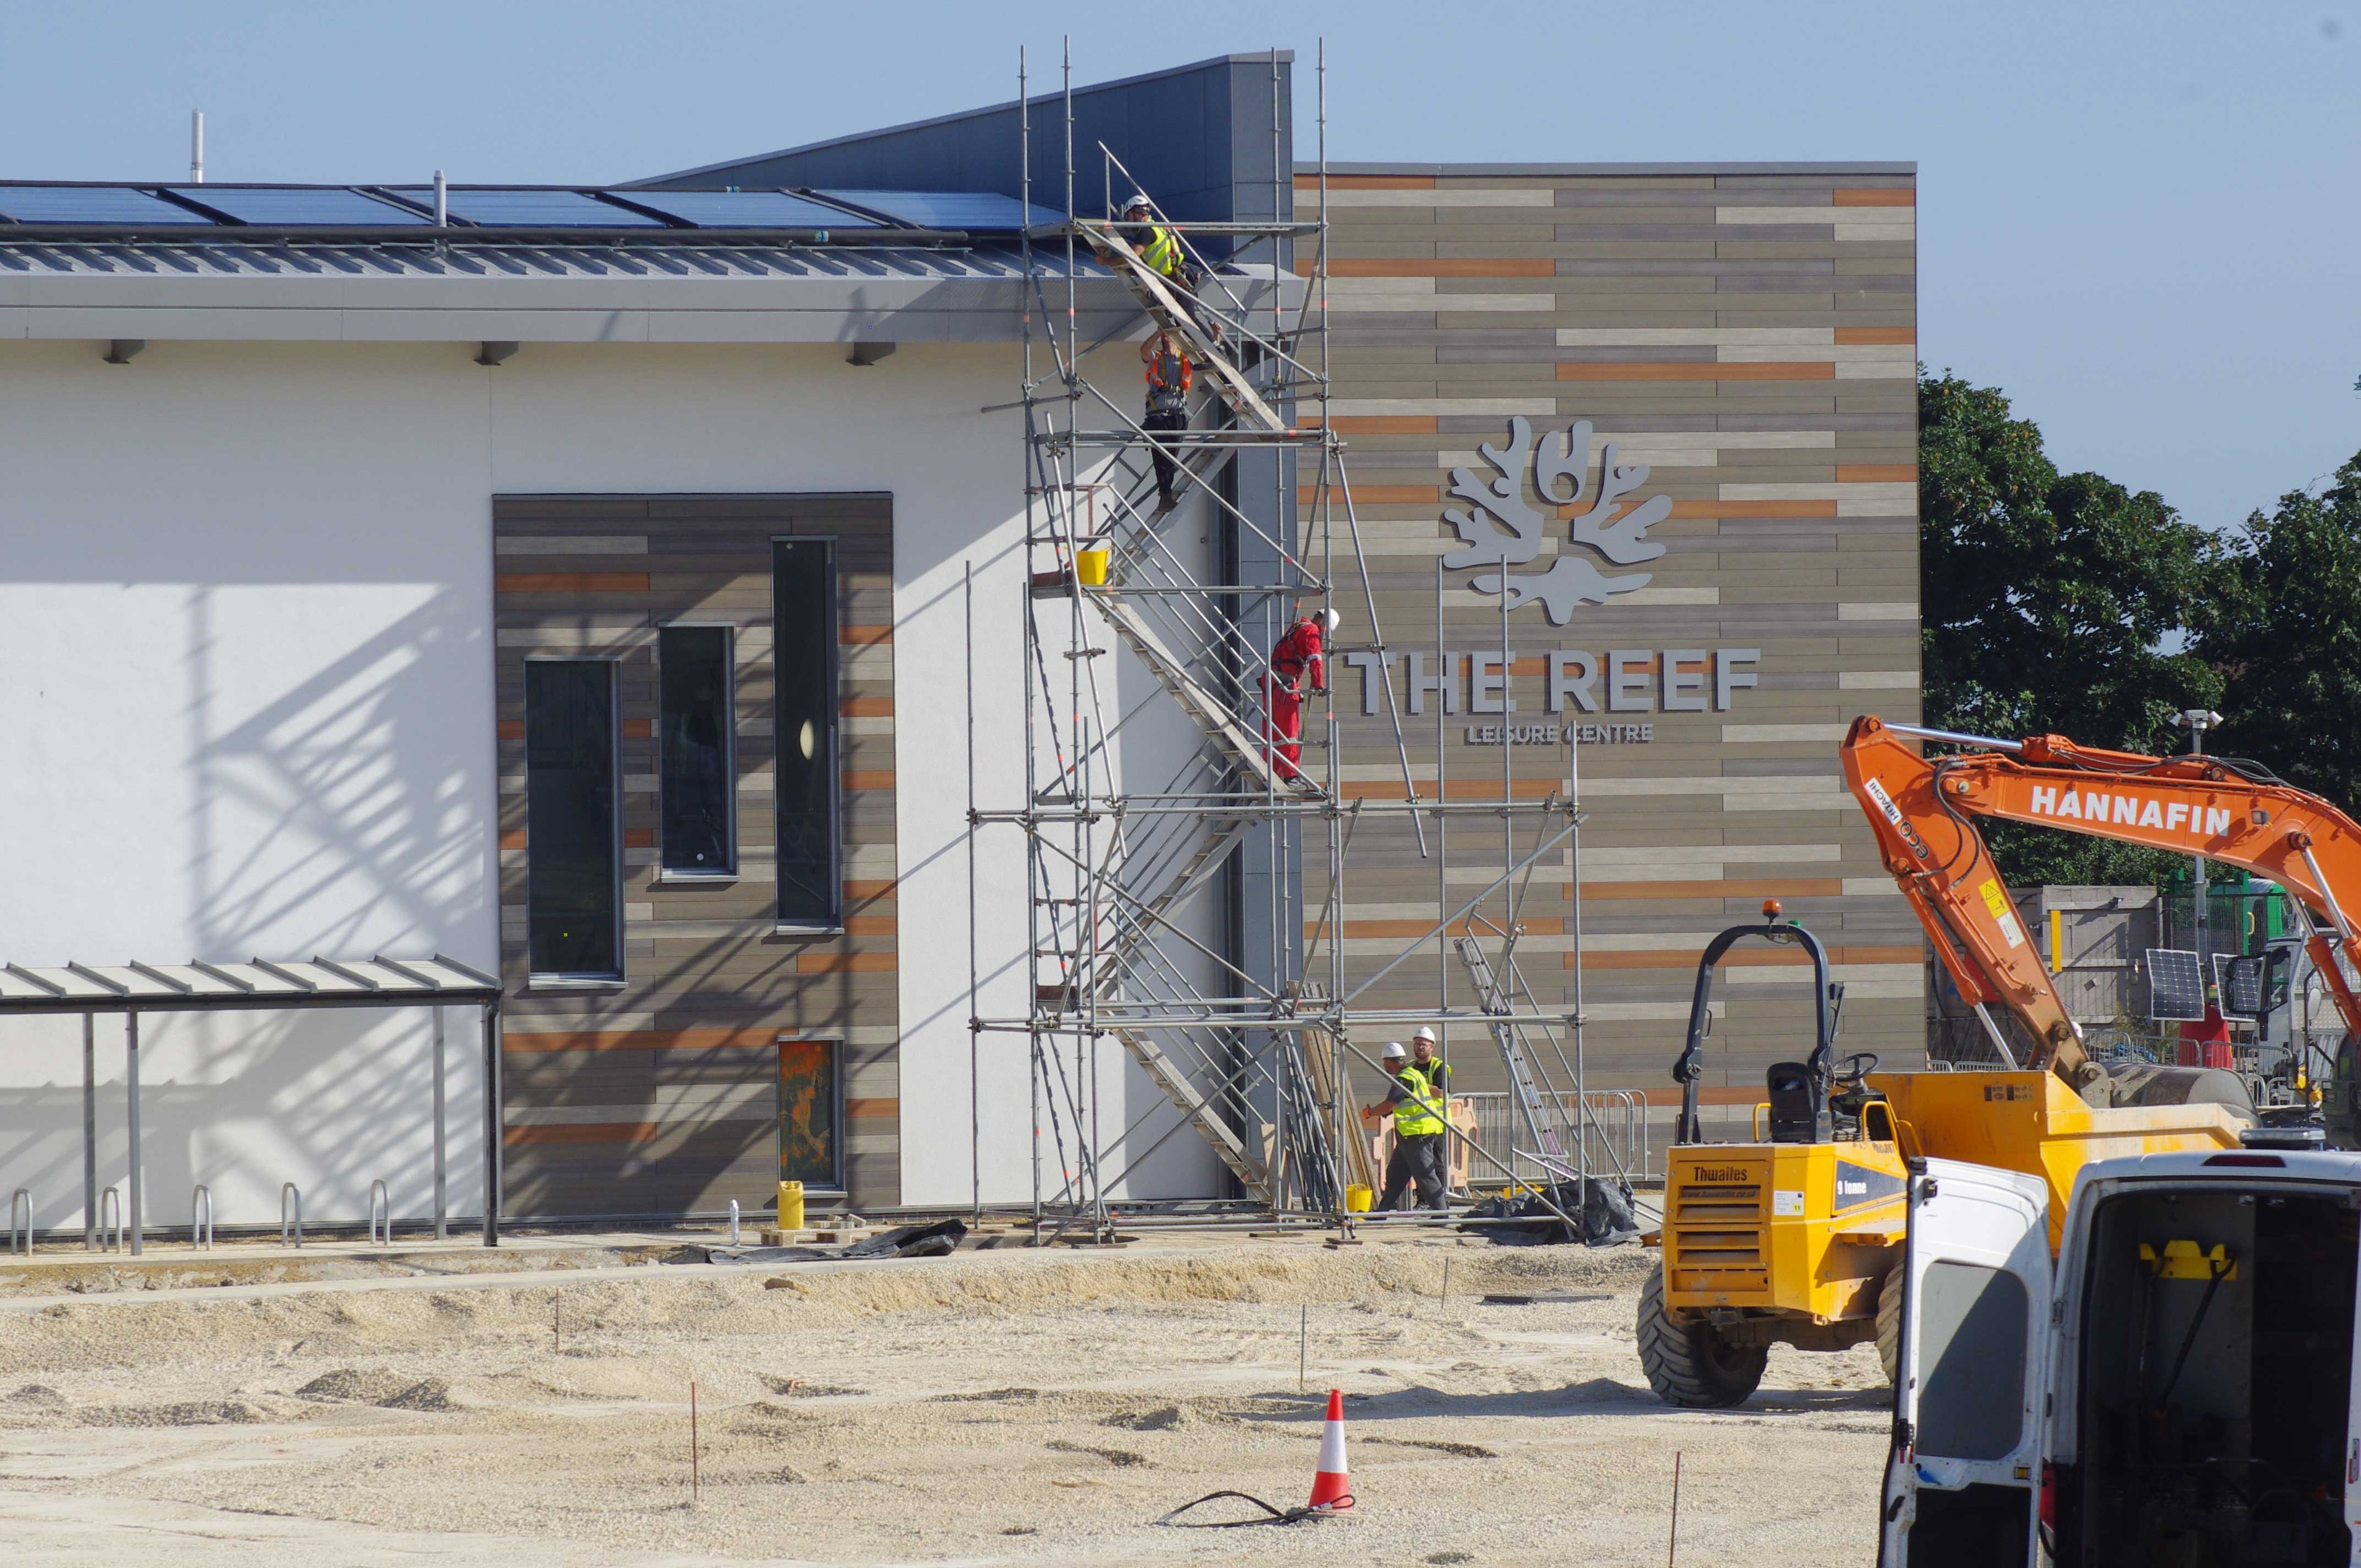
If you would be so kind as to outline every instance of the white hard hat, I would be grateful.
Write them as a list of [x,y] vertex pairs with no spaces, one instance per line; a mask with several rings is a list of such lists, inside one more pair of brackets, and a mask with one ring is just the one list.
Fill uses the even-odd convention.
[[1399,1041],[1388,1041],[1383,1049],[1381,1055],[1386,1059],[1404,1058],[1409,1054],[1403,1045]]
[[1153,210],[1153,204],[1148,196],[1143,192],[1135,192],[1126,200],[1124,210],[1127,212],[1142,208]]
[[1324,609],[1321,612],[1321,619],[1326,631],[1333,634],[1338,628],[1341,622],[1341,613],[1332,608]]
[[1437,1043],[1437,1034],[1432,1026],[1421,1026],[1416,1032],[1413,1040],[1422,1040],[1431,1045]]

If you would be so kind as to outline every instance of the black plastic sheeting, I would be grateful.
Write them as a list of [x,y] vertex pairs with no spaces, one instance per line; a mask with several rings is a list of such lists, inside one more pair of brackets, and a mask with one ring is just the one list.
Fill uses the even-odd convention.
[[845,1246],[681,1246],[663,1259],[674,1264],[724,1263],[761,1263],[824,1260],[935,1257],[951,1255],[969,1232],[964,1222],[954,1220],[900,1227]]
[[1490,1199],[1472,1209],[1466,1218],[1487,1221],[1528,1220],[1521,1224],[1491,1223],[1472,1227],[1498,1245],[1569,1245],[1578,1241],[1591,1246],[1609,1245],[1637,1238],[1640,1229],[1630,1186],[1590,1177],[1580,1181],[1561,1180],[1547,1187],[1548,1203],[1580,1222],[1580,1234],[1532,1192]]

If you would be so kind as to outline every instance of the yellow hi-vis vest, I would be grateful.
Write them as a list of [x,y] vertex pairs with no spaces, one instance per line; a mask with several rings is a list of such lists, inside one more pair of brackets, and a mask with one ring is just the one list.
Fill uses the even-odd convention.
[[1160,225],[1150,227],[1143,258],[1144,262],[1150,269],[1169,278],[1178,277],[1182,258],[1181,247],[1170,230]]
[[[1395,1107],[1396,1132],[1400,1136],[1428,1135],[1444,1133],[1447,1127],[1441,1116],[1411,1100],[1405,1100]],[[1438,1092],[1423,1072],[1415,1064],[1410,1064],[1395,1076],[1411,1093],[1439,1112],[1441,1103]]]

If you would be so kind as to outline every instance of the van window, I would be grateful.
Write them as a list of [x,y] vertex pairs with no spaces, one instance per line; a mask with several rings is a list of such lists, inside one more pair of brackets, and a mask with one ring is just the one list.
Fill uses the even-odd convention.
[[2028,1304],[2024,1281],[2007,1271],[1953,1261],[1937,1261],[1927,1267],[1916,1308],[1920,1320],[1918,1365],[1920,1387],[1917,1451],[1927,1455],[1972,1460],[2001,1459],[2014,1451],[2021,1441]]

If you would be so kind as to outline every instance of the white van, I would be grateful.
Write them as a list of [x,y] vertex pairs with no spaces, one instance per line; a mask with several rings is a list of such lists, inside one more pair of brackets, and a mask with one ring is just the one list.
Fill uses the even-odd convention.
[[1933,1158],[1912,1165],[1895,1430],[1882,1497],[1881,1568],[2230,1568],[2230,1564],[2361,1565],[2361,1413],[2353,1406],[2361,1154],[2246,1152],[2156,1154],[2089,1164],[2075,1181],[2055,1270],[2046,1243],[2046,1198],[2037,1178]]

